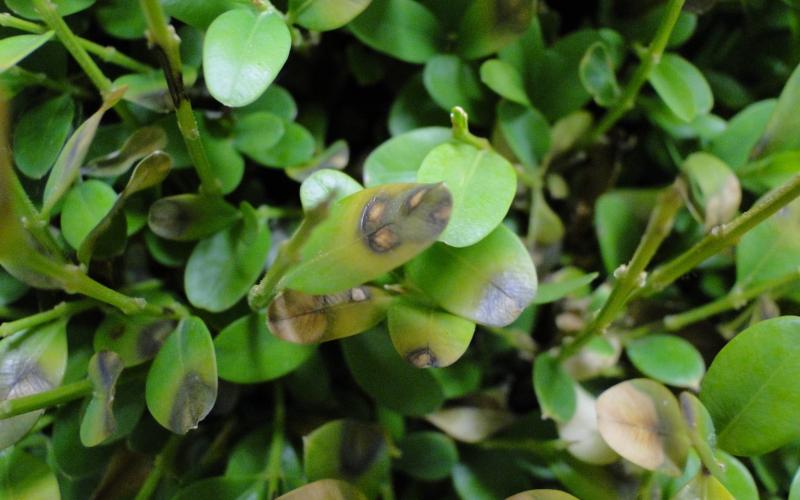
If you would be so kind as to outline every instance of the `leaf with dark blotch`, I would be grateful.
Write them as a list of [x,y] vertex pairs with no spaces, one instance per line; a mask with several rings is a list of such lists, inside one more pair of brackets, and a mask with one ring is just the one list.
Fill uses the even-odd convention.
[[380,485],[388,475],[390,465],[387,440],[381,428],[375,425],[351,420],[336,420],[324,424],[305,438],[304,461],[306,476],[312,481],[325,478],[340,479],[352,483],[371,497],[376,494]]
[[117,424],[114,414],[113,409],[117,381],[123,369],[122,359],[112,351],[101,351],[94,354],[89,362],[88,375],[93,385],[93,393],[82,418],[80,430],[80,438],[83,445],[89,447],[98,445],[102,443],[116,432]]
[[77,254],[78,260],[84,264],[88,264],[93,254],[103,257],[112,257],[120,254],[124,251],[127,228],[123,209],[128,198],[136,193],[160,184],[167,177],[172,165],[171,158],[164,152],[154,152],[141,160],[134,170],[126,186],[117,198],[110,210],[90,232],[84,239],[79,248]]
[[269,304],[267,319],[270,331],[280,339],[296,343],[307,344],[323,342],[358,334],[370,328],[384,319],[387,309],[392,299],[388,294],[379,288],[370,286],[359,286],[343,292],[329,295],[310,295],[291,290],[284,290]]
[[106,96],[100,109],[92,115],[75,131],[64,146],[52,169],[45,185],[42,213],[46,215],[50,213],[78,176],[82,164],[87,154],[101,120],[105,113],[120,100],[126,89],[122,87],[114,90]]
[[155,202],[150,208],[148,218],[148,225],[155,234],[166,239],[180,241],[190,241],[205,238],[231,225],[239,216],[239,212],[222,198],[195,194],[182,194],[163,198]]
[[597,417],[600,434],[609,446],[623,457],[637,465],[652,471],[660,471],[673,476],[678,476],[682,472],[690,445],[688,430],[675,396],[663,385],[647,379],[634,379],[615,385],[601,394],[597,401]]
[[[61,383],[66,369],[67,355],[66,320],[61,320],[23,331],[0,341],[0,405],[5,401],[53,389]],[[23,437],[35,423],[43,411],[37,410],[0,421],[0,450],[8,447]]]
[[165,131],[160,126],[147,126],[139,129],[129,136],[121,148],[106,155],[92,160],[83,169],[85,174],[95,177],[112,177],[122,175],[127,172],[134,163],[148,155],[166,147],[167,139]]
[[217,371],[214,347],[210,333],[201,319],[192,316],[181,320],[174,332],[169,336],[154,360],[147,377],[146,398],[148,408],[153,416],[161,425],[175,433],[184,434],[195,427],[210,411],[216,401],[217,391]]
[[[153,358],[157,353],[170,333],[175,329],[176,323],[173,319],[166,319],[145,315],[126,316],[116,312],[110,312],[97,328],[94,338],[94,347],[96,351],[105,350],[115,351],[122,359],[126,367],[135,366]],[[152,300],[147,301],[158,305],[165,305],[162,301]]]
[[409,263],[406,269],[409,279],[446,310],[480,324],[495,326],[505,326],[513,322],[533,300],[537,289],[536,272],[530,255],[518,237],[509,229],[502,224],[479,243],[463,248],[455,248],[438,243]]
[[419,368],[433,368],[449,366],[460,358],[466,351],[472,339],[476,324],[462,318],[434,308],[413,303],[409,301],[402,300],[393,303],[388,312],[388,326],[392,342],[399,354],[410,363]]
[[315,229],[301,251],[301,261],[287,273],[281,283],[282,287],[313,294],[326,294],[337,293],[374,279],[401,265],[431,245],[440,235],[448,223],[452,206],[452,198],[448,189],[441,184],[389,184],[356,192],[334,204],[327,218]]

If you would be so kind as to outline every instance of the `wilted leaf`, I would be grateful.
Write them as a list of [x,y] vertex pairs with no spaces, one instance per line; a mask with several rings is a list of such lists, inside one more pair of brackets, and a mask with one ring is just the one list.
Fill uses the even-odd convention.
[[343,480],[353,484],[370,497],[374,496],[382,483],[388,476],[390,465],[387,441],[380,427],[352,420],[334,420],[326,423],[304,438],[304,466],[306,475],[310,481],[327,478]]
[[147,406],[154,418],[164,427],[178,434],[184,434],[195,427],[211,411],[217,396],[217,369],[214,348],[211,336],[203,321],[196,317],[189,317],[182,320],[166,341],[157,355],[148,373],[146,389]]
[[601,394],[597,401],[597,414],[599,431],[607,444],[624,458],[648,470],[659,471],[675,476],[679,476],[685,463],[690,444],[688,432],[676,399],[669,390],[656,382],[646,379],[634,379],[615,385]]
[[515,418],[510,411],[498,409],[463,406],[443,409],[426,415],[426,420],[450,436],[457,440],[468,443],[476,443],[483,440],[514,422]]
[[139,129],[129,136],[123,145],[119,149],[99,158],[92,159],[85,167],[84,171],[87,175],[98,177],[112,177],[122,175],[127,172],[134,163],[156,151],[164,149],[167,143],[166,132],[160,126],[147,126]]
[[621,92],[617,82],[613,62],[606,44],[602,42],[596,42],[588,48],[581,61],[579,69],[580,81],[599,106],[611,106],[619,97]]
[[360,286],[339,293],[328,295],[310,295],[290,290],[284,290],[270,303],[267,316],[270,331],[280,339],[294,343],[307,344],[323,342],[351,336],[367,330],[383,320],[392,298],[380,288],[369,286]]
[[392,304],[388,311],[388,327],[393,345],[399,354],[410,363],[419,368],[446,367],[458,360],[468,348],[475,329],[475,324],[467,320],[431,307],[402,300]]
[[227,203],[223,198],[194,194],[183,194],[161,198],[150,207],[148,218],[148,224],[151,230],[157,235],[168,240],[189,241],[201,239],[211,235],[231,225],[240,215],[236,208]]
[[117,424],[113,410],[117,381],[123,369],[122,359],[112,351],[101,351],[93,355],[89,363],[88,376],[93,386],[93,393],[82,419],[80,429],[81,442],[84,446],[91,447],[102,443],[116,432]]
[[407,277],[446,310],[480,324],[495,326],[505,326],[513,322],[532,301],[536,293],[537,284],[536,273],[531,257],[517,236],[502,223],[488,236],[476,244],[466,248],[453,248],[441,243],[435,245],[407,265]]
[[315,349],[310,346],[303,346],[276,338],[267,328],[266,319],[263,313],[254,313],[236,320],[221,331],[214,340],[217,364],[220,378],[238,383],[260,383],[279,378],[292,371],[308,359]]
[[337,293],[376,278],[404,263],[432,244],[440,235],[448,223],[452,206],[452,198],[447,188],[440,184],[391,184],[359,191],[341,200],[332,207],[329,215],[314,231],[302,249],[300,263],[289,271],[281,282],[284,287],[312,294],[324,294]]
[[700,152],[690,155],[684,162],[681,168],[688,178],[691,189],[692,200],[701,210],[707,230],[730,221],[737,214],[741,199],[741,189],[738,178],[726,164],[717,158],[709,154]]
[[567,443],[567,451],[581,461],[592,464],[603,465],[615,462],[620,457],[606,443],[599,433],[596,406],[596,399],[581,386],[576,383],[574,390],[576,397],[575,409],[571,418],[567,421],[557,423],[559,438]]

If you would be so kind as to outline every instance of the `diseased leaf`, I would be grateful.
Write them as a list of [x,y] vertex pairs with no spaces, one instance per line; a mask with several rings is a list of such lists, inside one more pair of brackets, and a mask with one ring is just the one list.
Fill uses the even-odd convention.
[[716,157],[706,153],[699,152],[693,154],[686,158],[680,169],[688,176],[692,199],[701,211],[707,230],[730,221],[737,213],[741,200],[741,189],[738,178],[728,166]]
[[586,463],[598,465],[606,465],[617,461],[619,457],[615,451],[610,448],[603,439],[599,432],[595,397],[579,385],[575,384],[573,391],[576,395],[575,411],[569,421],[557,422],[559,438],[568,444],[567,451],[574,457]]
[[459,247],[466,247],[477,243],[489,234],[502,222],[512,203],[517,187],[517,177],[511,164],[500,155],[492,151],[479,149],[467,144],[445,143],[433,149],[425,158],[417,173],[417,181],[425,183],[443,182],[452,195],[452,214],[449,222],[439,239],[450,246]]
[[602,393],[597,401],[597,413],[599,430],[607,444],[624,458],[648,470],[659,471],[675,476],[679,476],[685,463],[690,444],[688,433],[677,400],[664,386],[647,379],[633,379],[616,385]]
[[167,143],[167,137],[165,131],[160,126],[147,126],[138,129],[130,135],[119,149],[103,156],[92,160],[82,170],[88,175],[95,177],[112,177],[123,175],[138,161],[156,151],[164,149]]
[[495,326],[505,326],[513,322],[534,299],[537,287],[536,273],[531,257],[517,236],[502,224],[477,244],[463,248],[455,248],[438,243],[409,263],[406,268],[408,278],[447,311],[484,325]]
[[270,331],[279,338],[285,341],[302,344],[310,344],[328,341],[355,335],[367,330],[383,320],[392,298],[380,288],[369,286],[361,286],[331,295],[309,295],[291,290],[283,290],[269,305],[267,319]]
[[[51,390],[61,384],[67,366],[67,349],[66,320],[60,320],[16,333],[0,342],[0,402]],[[43,409],[0,420],[0,450],[7,448],[26,435],[42,414]]]
[[184,194],[166,197],[158,200],[149,208],[148,225],[155,234],[165,239],[179,241],[190,241],[202,239],[230,226],[240,217],[239,212],[222,198],[193,194]]
[[101,444],[116,432],[117,424],[113,409],[117,381],[123,369],[122,359],[112,351],[101,351],[93,355],[89,363],[88,376],[93,385],[93,393],[82,419],[80,429],[80,438],[83,445],[89,447]]
[[388,327],[393,345],[399,354],[410,363],[419,368],[431,368],[446,367],[457,361],[466,351],[472,339],[475,328],[475,324],[467,320],[431,307],[402,300],[393,303],[388,311]]
[[452,198],[447,188],[440,184],[389,184],[356,192],[333,205],[329,215],[314,231],[302,249],[300,263],[289,271],[281,282],[284,287],[312,294],[328,294],[340,292],[376,278],[401,265],[432,244],[441,234],[448,222],[452,206]]
[[469,443],[478,443],[515,422],[515,416],[509,411],[500,409],[463,406],[442,409],[425,415],[426,420],[450,436],[459,441]]
[[208,28],[203,44],[203,67],[206,84],[211,95],[226,106],[239,107],[252,103],[266,90],[283,66],[289,54],[291,43],[291,36],[283,19],[273,12],[265,12],[257,14],[245,9],[232,9],[217,17]]
[[314,351],[313,347],[299,345],[279,339],[268,330],[265,315],[261,313],[254,313],[236,320],[221,331],[214,341],[218,370],[220,378],[237,383],[261,383],[281,377],[291,372],[308,359]]
[[351,420],[335,420],[326,423],[305,437],[303,460],[305,473],[309,480],[313,481],[326,478],[343,480],[353,484],[370,497],[375,496],[382,482],[388,477],[390,466],[388,442],[379,426]]
[[177,434],[184,434],[195,427],[211,411],[217,396],[217,369],[214,348],[210,333],[201,319],[192,316],[181,320],[175,330],[167,339],[153,362],[148,374],[146,388],[147,408],[159,424]]
[[579,74],[581,82],[599,106],[610,106],[618,99],[621,93],[614,70],[614,65],[605,42],[596,42],[589,47],[581,60]]

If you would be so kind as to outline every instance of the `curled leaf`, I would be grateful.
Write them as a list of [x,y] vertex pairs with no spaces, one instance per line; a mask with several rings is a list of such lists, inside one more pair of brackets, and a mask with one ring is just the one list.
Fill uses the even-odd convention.
[[376,278],[401,265],[428,247],[437,239],[448,223],[452,206],[452,199],[449,190],[441,184],[389,184],[356,192],[335,204],[327,218],[316,228],[302,249],[300,263],[288,272],[281,283],[285,287],[312,294],[327,294],[340,292]]
[[117,423],[114,415],[113,408],[117,381],[124,367],[122,360],[114,351],[101,351],[93,355],[89,363],[88,376],[92,383],[93,389],[92,397],[86,409],[81,422],[80,431],[80,438],[83,445],[89,447],[99,445],[115,433],[117,428]]
[[474,323],[454,315],[428,307],[401,300],[393,304],[388,310],[388,326],[392,342],[400,355],[409,362],[418,368],[441,367],[449,366],[460,358],[468,348],[475,329]]
[[741,186],[735,173],[723,162],[714,156],[709,154],[700,152],[692,154],[686,159],[681,168],[688,178],[690,183],[692,200],[702,212],[704,222],[707,230],[731,220],[737,213],[741,200]]
[[581,386],[576,384],[575,388],[576,398],[575,410],[571,419],[557,425],[560,438],[567,443],[567,451],[575,457],[584,462],[599,465],[604,465],[615,462],[619,457],[606,443],[599,433],[595,398]]
[[383,320],[392,297],[379,288],[368,286],[359,286],[346,291],[328,295],[311,295],[291,290],[284,290],[270,303],[267,318],[270,331],[279,338],[291,342],[303,344],[318,343],[354,335],[365,331]]
[[483,440],[514,422],[515,418],[513,414],[506,410],[463,406],[444,409],[428,414],[425,418],[432,424],[456,440],[468,443],[476,443]]
[[685,464],[690,444],[688,432],[676,399],[672,393],[661,384],[647,379],[635,379],[615,385],[601,394],[597,401],[597,415],[599,432],[612,449],[628,460],[648,470],[657,470],[673,476],[679,476]]
[[148,218],[148,224],[151,230],[157,235],[168,240],[189,241],[201,239],[211,235],[231,225],[239,216],[239,212],[220,197],[212,197],[195,194],[183,194],[163,198],[155,202],[150,208]]
[[147,126],[138,129],[128,137],[121,148],[106,155],[92,160],[82,170],[88,175],[95,177],[112,177],[124,174],[137,161],[158,150],[163,150],[167,143],[167,137],[164,129],[158,126]]

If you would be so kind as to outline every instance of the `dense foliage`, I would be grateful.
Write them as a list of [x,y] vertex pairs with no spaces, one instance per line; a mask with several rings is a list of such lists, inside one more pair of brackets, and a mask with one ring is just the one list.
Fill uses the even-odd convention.
[[0,499],[465,498],[580,499],[800,499],[800,316],[800,144],[800,4],[795,0],[599,0],[594,2],[527,0],[281,0],[4,0],[0,24]]

